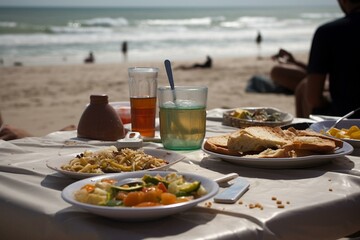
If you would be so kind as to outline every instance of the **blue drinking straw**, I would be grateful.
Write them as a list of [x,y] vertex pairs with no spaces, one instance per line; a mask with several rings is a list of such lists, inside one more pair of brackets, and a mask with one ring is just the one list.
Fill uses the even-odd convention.
[[174,104],[176,104],[176,95],[175,91],[173,75],[172,72],[171,63],[167,58],[164,62],[165,68],[167,73],[168,79],[172,92]]

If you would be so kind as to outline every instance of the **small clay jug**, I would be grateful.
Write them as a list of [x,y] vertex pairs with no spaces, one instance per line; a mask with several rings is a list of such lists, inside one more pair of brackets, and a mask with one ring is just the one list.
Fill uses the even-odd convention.
[[115,141],[124,138],[125,134],[124,127],[116,112],[112,106],[108,104],[108,96],[104,94],[102,95],[90,95],[90,104],[86,108],[83,113],[81,117],[78,125],[77,136],[81,138],[109,141]]

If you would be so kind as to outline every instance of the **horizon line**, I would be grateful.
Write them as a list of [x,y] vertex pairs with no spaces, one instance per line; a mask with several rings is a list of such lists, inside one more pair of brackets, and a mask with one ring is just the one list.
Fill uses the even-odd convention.
[[199,5],[183,6],[166,6],[162,5],[154,6],[148,6],[126,5],[122,6],[118,5],[108,6],[98,5],[88,6],[76,5],[72,6],[68,5],[59,6],[59,5],[54,6],[48,5],[0,5],[0,8],[6,8],[4,7],[13,8],[221,8],[244,7],[289,7],[308,6],[313,7],[320,6],[318,7],[327,6],[338,6],[335,4],[331,4],[331,2],[328,3],[306,4],[293,3],[295,4],[266,4],[258,5],[244,4],[240,4],[221,6],[217,5],[203,6]]

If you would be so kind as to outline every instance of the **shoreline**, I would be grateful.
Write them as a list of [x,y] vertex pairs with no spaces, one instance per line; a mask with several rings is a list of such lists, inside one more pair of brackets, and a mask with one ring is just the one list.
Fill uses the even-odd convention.
[[[141,62],[133,62],[105,64],[85,64],[40,66],[0,67],[0,100],[0,108],[4,122],[11,125],[25,129],[36,136],[41,136],[60,129],[70,124],[77,125],[83,111],[89,100],[91,94],[107,94],[110,101],[129,101],[127,68],[137,66],[150,66],[159,68],[158,86],[168,85],[166,73],[162,61],[145,61]],[[174,70],[175,85],[205,85],[209,87],[207,110],[222,107],[230,108],[243,107],[273,107],[295,115],[294,95],[246,93],[244,90],[248,80],[254,75],[268,76],[271,68],[275,63],[267,56],[257,61],[256,57],[245,57],[213,59],[213,67],[209,69]],[[196,59],[192,61],[172,61],[173,68],[180,65],[190,65],[196,62],[203,62]],[[294,53],[295,58],[307,62],[307,53]]]

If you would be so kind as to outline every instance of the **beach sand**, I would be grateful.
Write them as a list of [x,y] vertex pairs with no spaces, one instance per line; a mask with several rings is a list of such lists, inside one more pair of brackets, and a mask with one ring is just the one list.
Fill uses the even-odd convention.
[[[27,130],[36,136],[41,136],[60,129],[70,124],[77,125],[91,94],[107,94],[110,101],[129,101],[127,68],[137,66],[157,67],[160,69],[158,81],[159,86],[168,85],[166,73],[162,61],[155,62],[131,62],[127,63],[105,64],[38,66],[4,67],[0,67],[0,108],[4,122]],[[268,56],[259,61],[254,57],[223,59],[213,59],[213,68],[209,69],[179,70],[174,70],[175,85],[205,85],[209,87],[208,98],[208,109],[223,107],[229,108],[244,107],[274,107],[291,114],[295,114],[294,96],[281,94],[268,94],[246,93],[244,89],[248,80],[254,75],[268,76],[270,70],[274,63]],[[194,59],[194,61],[172,61],[173,67],[185,64],[190,65],[195,62],[203,62],[203,59]],[[297,59],[306,60],[306,54],[297,54]]]

